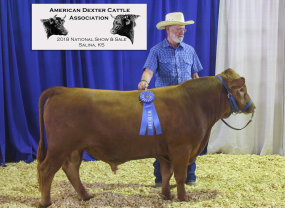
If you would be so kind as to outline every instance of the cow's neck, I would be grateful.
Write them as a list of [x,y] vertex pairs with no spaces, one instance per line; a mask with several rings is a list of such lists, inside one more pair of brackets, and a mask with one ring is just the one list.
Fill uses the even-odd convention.
[[180,86],[184,88],[187,95],[188,104],[194,109],[200,111],[204,115],[206,115],[212,125],[220,119],[223,118],[229,117],[231,113],[230,107],[228,99],[226,95],[226,91],[224,87],[217,77],[203,77],[185,82]]
[[131,30],[129,32],[125,34],[127,38],[128,37],[130,39],[133,44],[134,38],[134,32],[135,31]]

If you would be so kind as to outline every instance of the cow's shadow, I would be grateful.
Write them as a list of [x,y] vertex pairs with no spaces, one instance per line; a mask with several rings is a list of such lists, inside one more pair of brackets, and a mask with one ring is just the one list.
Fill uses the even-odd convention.
[[[69,181],[63,180],[53,185],[52,190],[56,189],[56,192],[51,192],[53,204],[57,207],[90,207],[90,205],[97,207],[138,207],[142,206],[147,207],[165,207],[179,201],[176,192],[172,191],[172,200],[164,200],[162,195],[160,193],[162,188],[156,188],[152,185],[130,184],[125,184],[121,183],[115,184],[108,184],[99,182],[91,183],[82,183],[91,194],[92,198],[88,201],[81,201]],[[18,206],[25,205],[29,207],[39,207],[40,197],[22,196],[0,195],[0,207],[13,204]],[[208,190],[200,189],[202,190],[187,191],[188,200],[194,202],[208,200],[215,197],[219,192],[216,190]],[[171,188],[175,188],[177,186],[172,184]],[[122,188],[124,191],[122,194]]]
[[[100,182],[97,182],[93,183],[84,183],[84,186],[87,188],[99,188],[105,190],[121,189],[128,188],[134,188],[132,189],[145,187],[150,188],[155,188],[155,190],[161,191],[159,190],[162,188],[157,188],[156,189],[155,185],[150,185],[132,184],[126,184],[122,183],[112,184],[108,184]],[[170,185],[170,189],[172,189],[176,187],[176,185]]]
[[[93,198],[91,199],[94,203],[98,203],[98,198],[104,198],[109,197],[113,197],[117,199],[116,207],[138,207],[142,206],[149,207],[164,207],[171,204],[176,202],[180,202],[177,196],[177,191],[171,191],[172,196],[172,200],[164,200],[164,198],[161,194],[161,188],[157,188],[153,185],[129,184],[117,183],[119,184],[109,184],[98,182],[94,183],[85,183],[84,186],[88,189],[98,189],[103,190],[102,192],[93,194]],[[193,202],[209,200],[209,199],[214,198],[219,194],[218,190],[212,190],[200,189],[198,190],[190,190],[186,191],[188,200]],[[115,193],[114,190],[120,193],[120,189],[128,190],[129,189],[142,190],[143,194],[125,195],[127,194]],[[112,202],[111,204],[106,203],[104,206],[112,206]],[[176,188],[176,185],[171,185],[171,189]],[[146,192],[144,192],[145,188],[148,188]],[[128,202],[130,203],[123,203]]]
[[39,202],[39,198],[37,197],[26,196],[22,196],[0,195],[0,207],[12,207],[16,206],[21,207],[21,205],[25,205],[29,207],[38,207]]

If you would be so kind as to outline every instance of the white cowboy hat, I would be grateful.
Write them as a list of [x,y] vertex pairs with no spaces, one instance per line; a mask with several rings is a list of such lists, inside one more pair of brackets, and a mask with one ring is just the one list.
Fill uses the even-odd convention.
[[179,12],[172,12],[174,13],[170,13],[166,15],[165,20],[160,22],[156,25],[157,29],[161,29],[159,30],[165,29],[166,26],[173,25],[183,25],[194,24],[194,22],[195,21],[191,20],[185,22],[183,13]]

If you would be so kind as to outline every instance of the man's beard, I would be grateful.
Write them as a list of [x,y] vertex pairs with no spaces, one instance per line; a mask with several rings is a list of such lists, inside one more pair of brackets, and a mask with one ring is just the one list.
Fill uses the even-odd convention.
[[184,35],[182,35],[182,38],[180,38],[177,36],[171,31],[170,32],[170,36],[174,42],[179,43],[183,41]]

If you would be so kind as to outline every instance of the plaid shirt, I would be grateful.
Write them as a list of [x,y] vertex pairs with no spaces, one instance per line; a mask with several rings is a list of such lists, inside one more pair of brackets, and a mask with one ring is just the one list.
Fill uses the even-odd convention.
[[147,67],[152,70],[156,77],[155,87],[161,87],[175,85],[180,84],[190,79],[192,79],[191,75],[196,73],[203,69],[201,64],[195,51],[191,46],[182,42],[178,44],[176,51],[169,43],[166,38],[162,42],[151,48],[150,52],[143,68],[144,71]]

